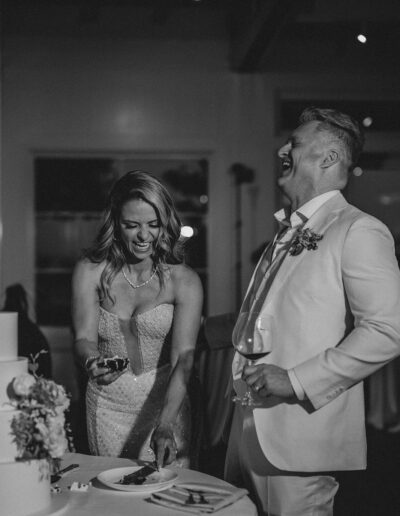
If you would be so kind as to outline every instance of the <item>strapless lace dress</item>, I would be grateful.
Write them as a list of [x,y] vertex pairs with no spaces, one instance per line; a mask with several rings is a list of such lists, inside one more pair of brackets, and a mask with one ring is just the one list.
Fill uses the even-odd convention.
[[[98,348],[100,353],[109,356],[133,357],[133,353],[128,353],[127,342],[137,347],[135,355],[140,362],[141,374],[135,375],[130,366],[126,372],[110,385],[98,385],[94,380],[89,380],[86,393],[88,437],[90,450],[93,455],[126,457],[134,459],[154,460],[154,454],[150,447],[150,438],[162,408],[167,387],[170,370],[170,332],[172,324],[174,308],[173,304],[160,304],[152,309],[135,315],[129,320],[121,319],[100,307]],[[174,430],[178,451],[176,465],[189,467],[190,413],[189,401],[185,400],[176,422]]]

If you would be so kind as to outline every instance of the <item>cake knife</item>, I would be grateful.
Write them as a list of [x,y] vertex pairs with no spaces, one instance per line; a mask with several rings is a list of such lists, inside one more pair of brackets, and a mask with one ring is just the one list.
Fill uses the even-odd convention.
[[61,479],[66,473],[74,470],[79,468],[79,464],[72,464],[70,465],[65,467],[55,473],[51,475],[51,483],[54,483]]

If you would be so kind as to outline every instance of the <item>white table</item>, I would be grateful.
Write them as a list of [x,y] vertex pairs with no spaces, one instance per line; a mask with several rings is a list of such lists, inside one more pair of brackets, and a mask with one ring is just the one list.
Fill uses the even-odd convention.
[[[113,468],[137,465],[134,461],[127,459],[93,456],[75,453],[71,453],[66,455],[62,461],[62,467],[75,463],[79,464],[79,469],[68,473],[56,483],[62,490],[61,494],[52,495],[68,501],[57,514],[62,516],[177,516],[177,511],[159,506],[145,500],[149,498],[149,493],[135,493],[113,490],[102,485],[96,478],[100,472]],[[200,482],[222,486],[231,485],[218,478],[196,471],[185,469],[168,467],[178,474],[177,482]],[[247,496],[242,498],[232,505],[220,510],[215,513],[219,516],[257,516],[256,507]],[[85,483],[93,482],[87,492],[72,492],[67,489],[74,481]],[[185,512],[179,511],[179,515],[184,516]]]

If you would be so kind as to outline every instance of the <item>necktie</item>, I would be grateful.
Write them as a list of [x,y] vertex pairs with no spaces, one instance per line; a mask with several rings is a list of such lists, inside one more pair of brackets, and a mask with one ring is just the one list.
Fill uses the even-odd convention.
[[[254,274],[254,278],[252,286],[247,295],[242,305],[241,312],[247,311],[251,314],[260,312],[270,288],[272,282],[290,246],[290,244],[299,227],[304,225],[307,219],[299,214],[299,220],[297,225],[292,226],[288,219],[280,221],[280,227],[272,244],[266,248],[259,262],[256,270]],[[250,314],[250,319],[253,325],[254,322]]]
[[256,271],[253,285],[249,307],[254,310],[260,309],[268,291],[271,280],[271,275],[274,276],[283,258],[288,251],[291,242],[298,228],[305,223],[301,221],[296,225],[292,227],[289,220],[284,220],[280,223],[280,227],[270,249],[264,253]]

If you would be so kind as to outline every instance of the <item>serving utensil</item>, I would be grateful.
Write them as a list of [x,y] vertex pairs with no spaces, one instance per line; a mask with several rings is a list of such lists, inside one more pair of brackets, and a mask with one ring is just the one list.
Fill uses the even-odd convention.
[[67,473],[71,471],[75,470],[79,468],[79,464],[72,464],[68,466],[59,470],[55,473],[51,475],[51,483],[54,483],[58,481]]

